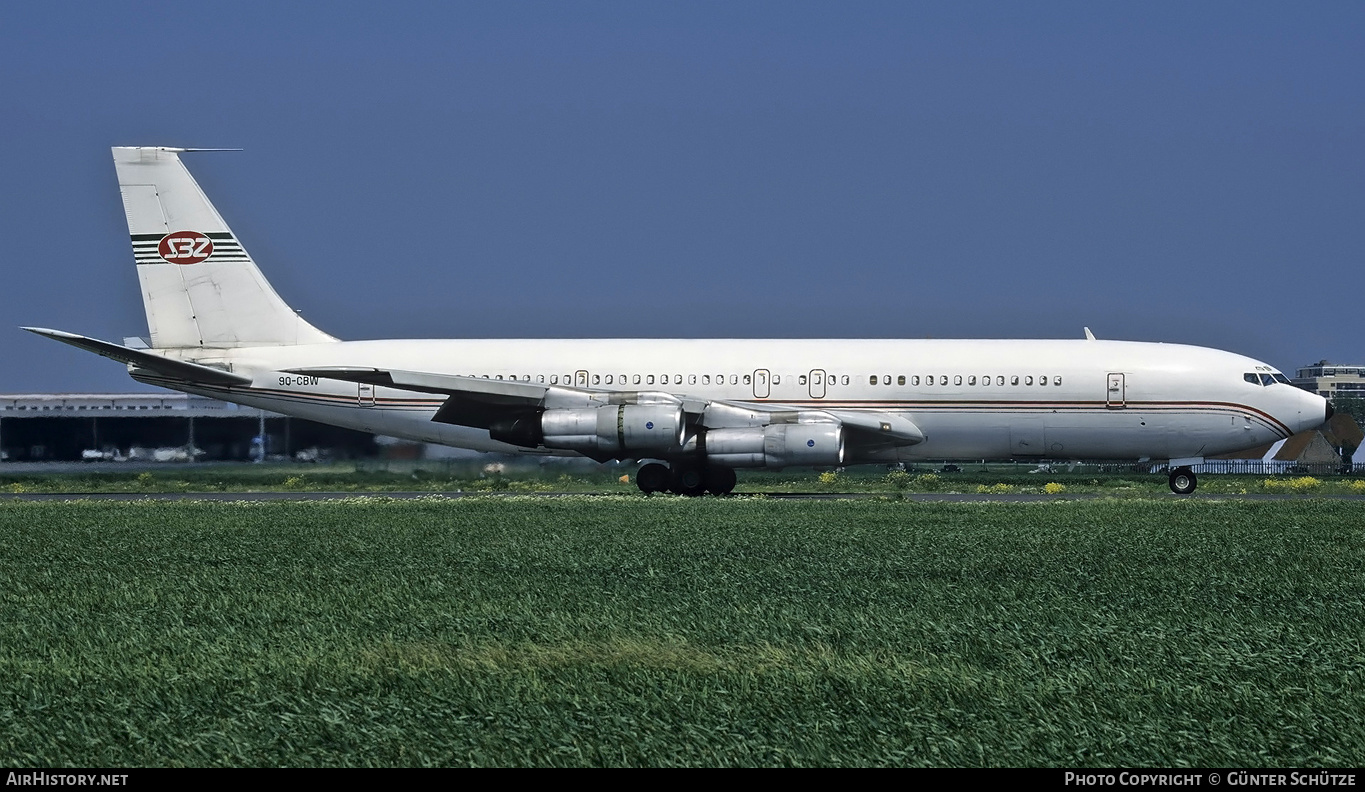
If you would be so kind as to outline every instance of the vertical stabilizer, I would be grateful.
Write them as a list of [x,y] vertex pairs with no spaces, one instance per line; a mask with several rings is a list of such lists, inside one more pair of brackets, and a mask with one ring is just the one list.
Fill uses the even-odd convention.
[[214,347],[309,344],[337,340],[304,321],[276,293],[178,158],[183,149],[152,147],[114,147],[113,152],[148,322],[153,348]]

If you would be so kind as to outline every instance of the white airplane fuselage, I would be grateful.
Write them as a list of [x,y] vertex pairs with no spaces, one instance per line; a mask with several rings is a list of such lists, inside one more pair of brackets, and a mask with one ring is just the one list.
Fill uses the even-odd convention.
[[353,341],[306,345],[187,350],[175,356],[252,376],[251,386],[188,387],[153,376],[145,380],[316,421],[415,440],[504,453],[563,454],[546,448],[530,449],[492,440],[487,430],[432,422],[444,396],[288,373],[313,367],[403,369],[617,392],[664,391],[698,400],[787,405],[802,410],[841,409],[901,413],[924,433],[923,443],[862,453],[852,448],[847,462],[1028,458],[1075,459],[1178,459],[1220,454],[1272,442],[1324,422],[1325,400],[1282,382],[1250,384],[1245,376],[1279,373],[1260,361],[1224,351],[1174,344],[1089,340],[503,339]]
[[34,333],[119,361],[140,381],[358,430],[484,451],[654,460],[636,474],[641,490],[725,494],[735,487],[735,468],[774,468],[920,460],[1017,459],[1170,460],[1173,491],[1194,491],[1193,460],[1275,441],[1324,423],[1332,410],[1322,398],[1295,388],[1274,368],[1242,355],[1194,346],[1095,340],[1051,340],[553,339],[340,341],[304,320],[279,296],[179,158],[188,149],[119,146],[112,151],[149,328],[148,342],[126,346],[57,330],[27,327]]

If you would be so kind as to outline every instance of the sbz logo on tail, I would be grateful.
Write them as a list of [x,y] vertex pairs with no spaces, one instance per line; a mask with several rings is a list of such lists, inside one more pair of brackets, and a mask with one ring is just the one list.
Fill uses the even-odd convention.
[[182,265],[197,264],[207,259],[213,254],[213,244],[211,239],[203,233],[191,231],[182,231],[166,235],[158,243],[158,254],[165,260],[171,263]]

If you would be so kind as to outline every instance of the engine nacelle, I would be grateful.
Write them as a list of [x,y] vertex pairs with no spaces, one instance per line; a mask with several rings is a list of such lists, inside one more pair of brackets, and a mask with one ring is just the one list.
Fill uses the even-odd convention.
[[541,443],[548,448],[575,450],[591,456],[661,451],[681,444],[686,429],[682,406],[675,404],[649,405],[626,404],[580,409],[548,409],[540,417]]
[[759,427],[708,430],[705,435],[704,445],[707,462],[728,467],[757,467],[780,468],[791,466],[817,466],[842,464],[845,456],[844,428],[840,425],[827,423],[797,424],[777,424]]

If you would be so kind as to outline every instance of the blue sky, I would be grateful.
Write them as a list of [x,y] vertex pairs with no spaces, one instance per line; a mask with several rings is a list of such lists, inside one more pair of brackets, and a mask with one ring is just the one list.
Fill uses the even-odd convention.
[[[191,170],[285,299],[318,326],[340,337],[1080,337],[1086,324],[1100,337],[1201,344],[1245,353],[1286,369],[1321,359],[1365,362],[1361,315],[1365,307],[1365,6],[1358,3],[429,3],[53,3],[0,5],[1,229],[5,253],[0,313],[12,328],[28,323],[113,339],[147,333],[110,155],[110,145],[233,146],[245,152],[186,156]],[[12,329],[0,347],[1,392],[141,390],[116,364]]]

